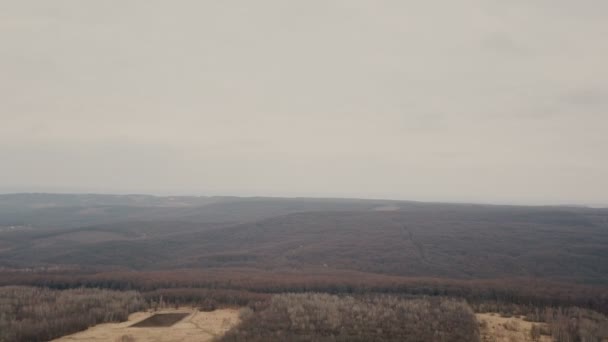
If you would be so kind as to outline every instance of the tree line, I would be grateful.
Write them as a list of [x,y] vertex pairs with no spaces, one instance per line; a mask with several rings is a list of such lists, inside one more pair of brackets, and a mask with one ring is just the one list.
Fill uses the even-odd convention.
[[377,293],[455,297],[465,299],[472,303],[493,301],[507,304],[528,305],[536,307],[580,307],[608,314],[608,287],[559,282],[527,278],[515,278],[472,280],[462,280],[442,278],[421,278],[392,276],[355,272],[336,272],[318,273],[296,272],[270,272],[259,270],[227,269],[229,270],[194,270],[172,271],[84,273],[62,272],[25,273],[21,272],[0,272],[0,285],[19,285],[42,286],[57,289],[65,289],[82,287],[121,290],[137,290],[142,292],[159,291],[166,289],[205,289],[242,291],[240,297],[248,296],[255,298],[255,293],[274,294],[297,292],[321,292],[333,294],[354,294]]
[[193,306],[205,311],[213,310],[220,307],[241,307],[243,322],[238,328],[228,333],[222,342],[255,341],[435,341],[478,341],[474,312],[496,312],[506,316],[518,316],[532,322],[545,322],[549,328],[542,331],[534,330],[532,336],[549,335],[557,342],[603,342],[608,339],[608,317],[596,311],[575,307],[542,307],[533,303],[519,304],[502,300],[480,300],[471,301],[440,296],[419,294],[358,292],[334,294],[324,293],[296,293],[274,294],[218,288],[170,288],[153,290],[141,293],[134,291],[119,291],[85,288],[62,290],[21,286],[0,287],[0,342],[27,341],[44,341],[82,330],[99,323],[125,321],[130,313],[148,308],[161,308],[177,306]]

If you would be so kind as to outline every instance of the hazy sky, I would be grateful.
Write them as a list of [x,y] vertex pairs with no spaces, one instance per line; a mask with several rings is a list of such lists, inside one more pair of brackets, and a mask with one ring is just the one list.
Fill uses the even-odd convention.
[[419,0],[194,1],[110,0],[0,0],[0,191],[68,191],[299,196],[377,197],[422,200],[506,203],[608,204],[608,0]]

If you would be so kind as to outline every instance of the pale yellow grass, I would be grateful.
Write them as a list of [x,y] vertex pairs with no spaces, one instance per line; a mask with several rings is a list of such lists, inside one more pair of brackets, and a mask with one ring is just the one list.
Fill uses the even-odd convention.
[[[180,308],[178,309],[165,309],[154,312],[140,312],[132,314],[127,322],[102,324],[92,327],[84,331],[56,339],[55,342],[83,341],[104,342],[132,341],[141,342],[202,342],[211,341],[215,337],[220,336],[239,323],[238,309],[222,309],[211,312],[203,312],[190,308]],[[140,328],[130,326],[157,313],[175,313],[177,312],[190,313],[187,317],[170,327],[150,327]]]
[[[535,323],[529,322],[517,317],[502,317],[494,313],[481,313],[476,315],[477,319],[481,326],[480,330],[482,339],[482,342],[527,342],[532,341],[530,334],[531,329],[533,325],[545,326],[547,324],[541,323]],[[540,342],[552,342],[553,340],[548,336],[541,336]]]

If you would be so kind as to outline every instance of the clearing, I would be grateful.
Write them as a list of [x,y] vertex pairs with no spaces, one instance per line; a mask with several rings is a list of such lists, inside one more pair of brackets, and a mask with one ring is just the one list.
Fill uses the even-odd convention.
[[[488,341],[495,342],[524,342],[533,341],[530,333],[532,326],[536,325],[540,327],[546,327],[546,323],[534,323],[526,321],[519,317],[503,317],[495,313],[481,313],[475,315],[480,325],[481,341],[484,342]],[[552,338],[548,336],[541,336],[539,342],[553,342]]]
[[202,312],[193,308],[180,308],[178,309],[165,309],[154,312],[138,312],[130,315],[128,321],[119,323],[110,323],[97,325],[81,332],[59,338],[53,341],[58,342],[81,341],[115,342],[122,341],[153,342],[167,342],[171,341],[194,342],[212,341],[214,337],[220,336],[239,323],[238,309],[221,309],[210,312]]

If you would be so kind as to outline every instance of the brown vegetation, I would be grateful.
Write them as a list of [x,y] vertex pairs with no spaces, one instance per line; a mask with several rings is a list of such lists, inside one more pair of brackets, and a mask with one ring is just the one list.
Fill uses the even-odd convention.
[[21,341],[46,341],[70,333],[78,331],[99,323],[125,320],[130,313],[141,309],[145,306],[143,298],[137,293],[132,291],[124,292],[94,289],[76,289],[61,291],[39,288],[10,286],[12,287],[0,287],[0,341],[4,342]]
[[[56,289],[99,288],[138,292],[153,309],[187,304],[205,312],[221,307],[249,306],[252,310],[242,309],[247,322],[262,319],[270,297],[277,294],[319,292],[337,295],[336,308],[346,297],[370,306],[376,305],[366,295],[403,300],[420,297],[437,298],[452,297],[465,301],[478,312],[499,312],[506,316],[522,315],[531,321],[548,323],[546,332],[559,341],[588,342],[605,335],[605,317],[598,313],[608,314],[608,210],[586,208],[488,206],[433,204],[395,201],[315,199],[162,198],[143,196],[0,195],[0,225],[27,227],[0,231],[0,285],[28,285]],[[42,332],[24,332],[28,317],[3,315],[0,320],[25,337]],[[78,317],[73,321],[57,323],[61,328],[85,325],[86,317]],[[8,312],[20,314],[20,305],[33,307],[36,300],[15,303]],[[55,332],[51,317],[39,325]],[[114,314],[89,320],[95,322],[117,319]],[[436,299],[426,299],[432,316]],[[530,339],[536,339],[540,330],[530,328]],[[85,290],[73,290],[64,293],[69,297]],[[340,313],[349,318],[348,309]],[[273,303],[279,306],[281,295]]]
[[342,297],[324,294],[286,294],[274,296],[267,307],[254,313],[244,312],[244,323],[226,334],[220,341],[225,342],[250,341],[418,341],[468,341],[473,342],[479,340],[477,325],[473,312],[464,302],[445,299],[421,299],[407,300],[392,296],[367,296],[359,298],[348,296]]
[[480,326],[481,342],[554,342],[549,336],[541,334],[541,329],[548,333],[548,326],[544,323],[534,323],[526,321],[520,317],[504,317],[494,313],[478,313],[476,316]]
[[0,285],[14,284],[43,286],[61,289],[83,287],[105,288],[119,290],[139,290],[149,299],[158,298],[162,295],[179,303],[195,303],[210,297],[222,304],[241,306],[267,298],[269,293],[306,292],[322,292],[339,294],[380,293],[457,297],[466,299],[472,304],[483,303],[488,311],[502,312],[509,309],[511,305],[538,307],[581,307],[601,312],[608,313],[608,291],[606,287],[554,282],[539,279],[509,278],[490,280],[461,280],[434,278],[418,278],[390,276],[366,273],[341,271],[309,272],[271,272],[259,270],[230,269],[226,270],[196,270],[137,272],[114,272],[89,274],[73,272],[0,272]]
[[568,308],[564,309],[560,308],[554,309],[551,308],[544,311],[544,321],[548,323],[550,328],[550,333],[555,342],[597,342],[608,341],[608,318],[605,316],[592,311],[578,308]]
[[[505,319],[505,326],[506,330],[521,330],[519,329],[509,329],[511,324],[517,324],[519,317],[525,318],[525,323],[530,329],[529,334],[533,341],[541,335],[551,336],[553,341],[558,342],[599,342],[608,341],[608,317],[598,312],[586,309],[575,307],[542,307],[531,305],[521,305],[510,303],[485,302],[473,305],[474,311],[485,313],[500,313]],[[530,322],[543,323],[542,328],[539,326],[531,326]],[[507,320],[512,317],[515,319]],[[486,315],[485,318],[490,317]]]

